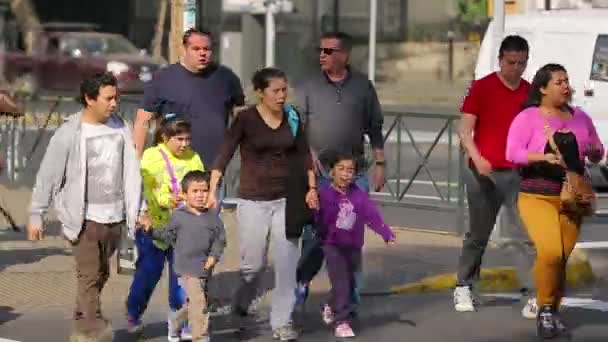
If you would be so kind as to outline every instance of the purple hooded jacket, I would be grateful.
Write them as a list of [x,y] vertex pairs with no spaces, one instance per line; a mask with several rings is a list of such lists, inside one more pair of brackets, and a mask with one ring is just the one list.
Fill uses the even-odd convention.
[[364,230],[366,225],[379,235],[387,242],[395,238],[395,236],[390,227],[384,221],[380,214],[376,205],[372,202],[367,193],[361,190],[354,184],[347,190],[346,194],[341,193],[329,184],[325,184],[319,189],[320,208],[315,214],[315,221],[320,230],[320,234],[324,244],[356,248],[362,248],[364,244]]

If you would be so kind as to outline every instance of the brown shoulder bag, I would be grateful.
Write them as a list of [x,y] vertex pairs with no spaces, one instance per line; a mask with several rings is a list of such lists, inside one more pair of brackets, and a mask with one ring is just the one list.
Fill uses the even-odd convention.
[[[596,197],[589,179],[583,175],[571,171],[565,170],[565,176],[560,195],[561,207],[560,212],[572,219],[580,220],[581,218],[594,215],[596,208]],[[550,127],[545,119],[545,131],[550,145],[558,157],[562,160],[562,156],[556,143]]]

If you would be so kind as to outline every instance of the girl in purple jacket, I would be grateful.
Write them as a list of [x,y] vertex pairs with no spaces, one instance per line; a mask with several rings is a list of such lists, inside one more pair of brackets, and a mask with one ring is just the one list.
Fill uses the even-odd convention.
[[351,299],[354,282],[355,271],[360,267],[362,249],[364,242],[364,230],[365,224],[382,237],[387,244],[392,244],[395,240],[395,236],[390,227],[384,221],[375,205],[366,193],[352,183],[356,173],[353,155],[341,154],[336,156],[331,166],[330,177],[332,182],[321,187],[319,191],[320,208],[315,214],[315,220],[322,229],[321,233],[322,245],[326,260],[326,265],[332,288],[329,300],[323,311],[323,319],[326,324],[335,324],[335,337],[355,337],[350,321],[354,308]]

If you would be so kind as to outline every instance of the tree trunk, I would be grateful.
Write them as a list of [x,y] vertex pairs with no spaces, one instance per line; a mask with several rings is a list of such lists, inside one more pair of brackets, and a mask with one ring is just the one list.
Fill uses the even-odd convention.
[[24,46],[28,55],[32,53],[39,33],[41,29],[41,24],[31,0],[11,0],[11,9],[14,14],[19,27],[23,33]]
[[179,58],[182,54],[182,47],[183,25],[184,0],[171,0],[171,25],[169,41],[169,63],[175,63],[179,61]]
[[166,19],[168,0],[159,0],[159,5],[157,22],[155,28],[155,33],[154,38],[152,42],[152,55],[155,61],[159,62],[162,57],[162,44],[164,33]]

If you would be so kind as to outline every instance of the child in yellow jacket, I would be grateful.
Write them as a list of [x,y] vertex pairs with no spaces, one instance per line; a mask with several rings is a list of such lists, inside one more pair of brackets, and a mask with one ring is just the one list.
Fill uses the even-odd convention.
[[[169,220],[173,209],[179,207],[182,203],[179,186],[183,176],[190,171],[197,170],[204,171],[204,166],[198,154],[190,148],[191,124],[175,114],[166,114],[162,119],[155,138],[155,145],[145,150],[141,162],[144,196],[147,203],[148,212],[153,229],[163,229]],[[137,230],[135,238],[135,242],[139,253],[135,273],[127,301],[127,308],[128,330],[133,333],[139,333],[143,327],[141,319],[156,285],[161,277],[166,260],[169,265],[169,301],[170,311],[168,319],[169,331],[169,340],[179,341],[181,327],[172,327],[171,323],[176,311],[180,309],[185,301],[185,292],[179,285],[173,266],[173,251],[170,246],[160,241],[153,240],[151,236]]]

